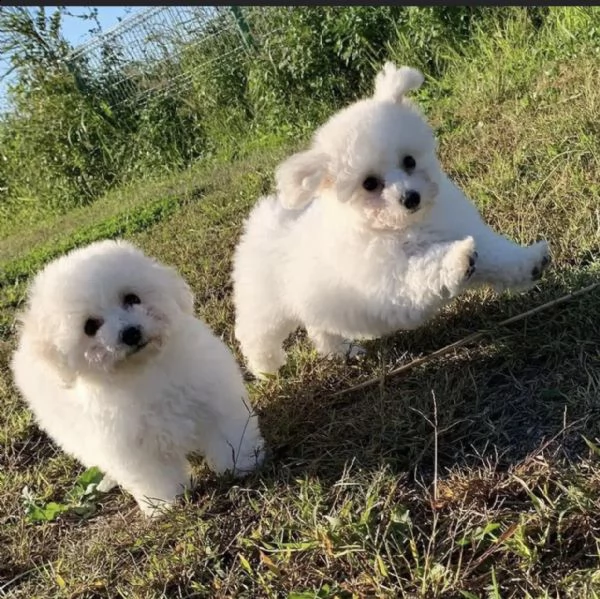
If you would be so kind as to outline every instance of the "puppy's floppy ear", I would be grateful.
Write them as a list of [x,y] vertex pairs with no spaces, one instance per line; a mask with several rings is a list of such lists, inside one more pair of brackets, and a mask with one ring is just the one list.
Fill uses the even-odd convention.
[[56,348],[54,346],[46,344],[38,347],[39,354],[43,356],[47,363],[50,363],[54,370],[67,388],[72,387],[76,377],[76,373],[70,366],[67,357]]
[[377,75],[375,81],[375,91],[373,96],[375,100],[401,103],[404,96],[408,91],[418,89],[422,84],[424,80],[424,76],[419,70],[406,66],[398,68],[391,62],[386,62],[383,68]]
[[189,314],[190,316],[194,316],[194,295],[183,277],[172,266],[168,266],[152,258],[153,268],[156,275],[156,282],[160,287],[163,294],[172,297],[180,310],[185,314]]
[[38,319],[36,315],[28,308],[26,310],[17,315],[16,322],[17,327],[22,337],[21,343],[25,342],[34,353],[59,377],[66,388],[71,387],[75,381],[76,377],[76,372],[69,365],[68,357],[57,348],[52,342],[44,319]]
[[294,154],[278,166],[275,173],[276,185],[279,199],[286,208],[300,208],[311,200],[327,172],[327,156],[315,150],[309,150]]

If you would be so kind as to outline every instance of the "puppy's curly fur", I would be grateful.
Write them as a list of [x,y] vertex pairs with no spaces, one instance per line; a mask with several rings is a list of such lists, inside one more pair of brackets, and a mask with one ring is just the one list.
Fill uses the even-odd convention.
[[119,484],[132,494],[145,514],[154,515],[171,505],[189,482],[188,453],[199,451],[216,472],[233,471],[241,475],[261,463],[263,443],[255,416],[251,413],[241,373],[229,349],[194,314],[192,293],[183,279],[173,270],[144,255],[141,251],[127,242],[103,241],[78,249],[50,263],[33,279],[27,307],[21,316],[20,342],[11,362],[15,382],[42,427],[57,444],[88,467],[97,465],[105,474],[101,491]]
[[528,290],[550,261],[546,241],[523,248],[488,228],[475,207],[443,171],[436,156],[436,144],[432,130],[406,94],[423,83],[423,75],[417,70],[387,63],[376,78],[374,95],[344,108],[316,131],[311,147],[288,158],[276,170],[277,194],[261,198],[250,214],[235,252],[233,273],[236,335],[251,371],[257,376],[274,372],[286,362],[281,342],[298,326],[304,326],[319,352],[326,354],[347,353],[350,339],[377,337],[401,329],[413,329],[421,325],[446,303],[470,286],[486,284],[498,289]]

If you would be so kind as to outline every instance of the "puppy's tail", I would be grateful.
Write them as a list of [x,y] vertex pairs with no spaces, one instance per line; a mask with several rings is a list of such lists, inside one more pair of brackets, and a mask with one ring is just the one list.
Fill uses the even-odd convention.
[[408,91],[418,89],[422,84],[424,80],[424,76],[419,70],[406,66],[398,68],[391,62],[386,62],[383,68],[376,76],[374,98],[376,100],[400,103],[403,97]]

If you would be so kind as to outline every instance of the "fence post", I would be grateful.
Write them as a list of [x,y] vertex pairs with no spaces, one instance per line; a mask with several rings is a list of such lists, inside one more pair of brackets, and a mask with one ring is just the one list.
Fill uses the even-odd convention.
[[230,9],[235,19],[244,43],[247,49],[255,49],[255,43],[249,27],[247,22],[240,7],[238,6],[231,6]]

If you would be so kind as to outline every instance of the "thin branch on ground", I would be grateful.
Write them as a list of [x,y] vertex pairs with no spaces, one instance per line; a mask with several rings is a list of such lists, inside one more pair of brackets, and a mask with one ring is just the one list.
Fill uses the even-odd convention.
[[[570,293],[514,316],[500,322],[490,329],[486,329],[475,332],[451,344],[445,346],[425,356],[416,359],[406,364],[388,371],[385,375],[385,380],[403,373],[423,364],[431,361],[467,344],[478,340],[500,328],[525,319],[531,316],[555,306],[564,303],[594,290],[600,286],[600,282],[596,282],[576,291]],[[374,385],[381,382],[382,375],[368,380],[353,386],[328,395],[327,399],[336,398]]]

